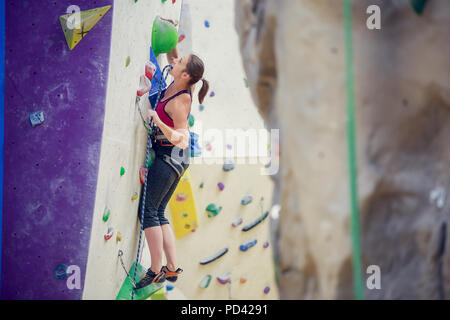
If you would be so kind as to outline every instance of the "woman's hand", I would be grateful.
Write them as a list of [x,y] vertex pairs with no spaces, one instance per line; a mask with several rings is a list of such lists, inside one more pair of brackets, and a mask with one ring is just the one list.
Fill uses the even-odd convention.
[[160,17],[161,20],[167,21],[171,23],[175,26],[177,26],[177,22],[176,24],[172,19],[167,19]]
[[149,121],[153,120],[153,124],[154,122],[157,126],[160,122],[160,119],[156,111],[152,109],[149,109],[147,112],[148,119]]

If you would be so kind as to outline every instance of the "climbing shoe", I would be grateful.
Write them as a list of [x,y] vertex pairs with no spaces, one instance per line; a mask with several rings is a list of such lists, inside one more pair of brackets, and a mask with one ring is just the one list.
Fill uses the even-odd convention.
[[170,271],[167,266],[163,266],[161,270],[161,271],[165,273],[165,276],[168,281],[172,282],[176,282],[178,278],[178,274],[182,273],[184,271],[180,268],[179,268],[175,271]]
[[145,287],[153,283],[161,283],[165,281],[166,279],[165,273],[161,271],[157,273],[154,272],[149,268],[145,275],[136,285],[136,289],[140,289]]

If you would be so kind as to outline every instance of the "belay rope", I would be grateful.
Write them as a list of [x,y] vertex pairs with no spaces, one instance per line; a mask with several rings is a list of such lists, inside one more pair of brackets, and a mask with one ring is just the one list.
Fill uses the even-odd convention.
[[[146,165],[145,168],[145,180],[142,193],[140,213],[140,222],[141,226],[140,229],[138,247],[135,265],[133,279],[131,279],[127,271],[127,275],[130,279],[132,283],[133,287],[131,298],[131,300],[134,300],[135,289],[136,285],[136,281],[137,266],[138,266],[141,248],[142,236],[143,231],[144,215],[145,204],[147,185],[147,180],[148,166]],[[141,115],[142,120],[144,121],[144,125],[148,133],[147,140],[146,157],[145,164],[149,164],[148,163],[149,159],[150,151],[152,147],[152,141],[154,130],[154,125],[151,121],[148,128],[145,120],[142,115],[139,105],[138,104],[139,111]],[[162,78],[167,79],[168,73],[172,67],[171,65],[167,65],[162,71],[161,77],[158,82],[159,87],[156,101],[153,105],[156,107],[161,97],[162,89]],[[139,98],[137,98],[136,103],[137,105],[139,102]],[[164,74],[168,70],[165,76],[164,78]],[[121,252],[119,252],[119,256],[121,256]]]
[[352,239],[352,259],[353,279],[355,298],[359,300],[364,299],[364,293],[362,275],[362,266],[360,237],[357,199],[358,195],[357,182],[356,147],[355,126],[355,103],[354,90],[353,67],[353,54],[352,31],[352,16],[350,0],[343,0],[343,6],[345,25],[346,53],[346,84],[347,106],[347,127],[348,149],[348,160],[350,187],[351,221]]

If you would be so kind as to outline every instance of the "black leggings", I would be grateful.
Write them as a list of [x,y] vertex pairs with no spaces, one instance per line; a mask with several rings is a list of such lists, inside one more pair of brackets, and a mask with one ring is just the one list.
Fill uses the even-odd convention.
[[[169,222],[165,216],[165,209],[169,201],[179,182],[180,178],[173,168],[163,160],[163,154],[171,155],[172,148],[178,148],[176,147],[155,147],[155,152],[156,156],[147,173],[147,186],[144,213],[143,229],[151,227],[169,224]],[[181,163],[182,167],[172,162],[178,169],[179,171],[183,171],[187,169],[189,165],[189,161],[185,161]],[[141,190],[141,194],[138,211],[138,217],[141,218],[141,208],[143,196],[143,189],[144,185],[142,183]],[[186,154],[191,149],[185,150]]]

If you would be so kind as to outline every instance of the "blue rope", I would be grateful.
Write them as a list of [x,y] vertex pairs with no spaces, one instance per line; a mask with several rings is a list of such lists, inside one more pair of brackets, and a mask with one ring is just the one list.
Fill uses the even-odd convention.
[[[147,176],[148,170],[147,165],[145,167],[145,181],[144,183],[142,199],[140,211],[141,212],[140,221],[141,226],[140,230],[137,254],[135,266],[133,279],[133,283],[136,283],[136,278],[137,268],[139,261],[140,253],[142,238],[144,218],[144,212],[146,196],[147,184]],[[154,110],[159,102],[161,96],[162,90],[162,79],[165,71],[168,69],[170,70],[172,67],[171,65],[167,65],[162,71],[161,78],[158,83],[159,86],[157,100],[156,98],[155,106],[151,106]],[[148,163],[150,150],[152,147],[152,138],[154,130],[148,130],[147,142],[146,157],[145,164]],[[131,300],[135,300],[134,299],[135,290],[133,288],[132,293]],[[165,81],[169,75],[168,71],[164,79]],[[154,127],[154,125],[151,121],[150,128]]]

